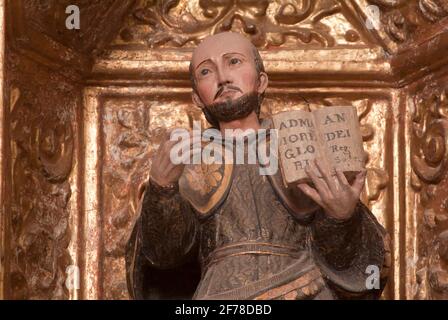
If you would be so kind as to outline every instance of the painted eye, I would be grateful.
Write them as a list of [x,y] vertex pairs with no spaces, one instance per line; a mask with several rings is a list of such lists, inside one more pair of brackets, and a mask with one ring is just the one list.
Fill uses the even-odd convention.
[[233,58],[230,60],[230,64],[234,65],[240,63],[241,61],[241,60],[237,58]]
[[200,74],[204,76],[208,74],[209,72],[209,70],[207,69],[202,69],[200,72]]

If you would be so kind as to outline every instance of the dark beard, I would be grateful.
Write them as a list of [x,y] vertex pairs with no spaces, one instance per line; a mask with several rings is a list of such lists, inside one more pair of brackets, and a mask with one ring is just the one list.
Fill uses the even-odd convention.
[[239,98],[235,100],[231,100],[230,98],[223,102],[216,103],[206,106],[203,111],[208,122],[209,122],[215,127],[219,127],[219,122],[228,122],[247,117],[250,113],[254,111],[259,115],[260,105],[260,101],[258,93],[254,92],[243,95]]

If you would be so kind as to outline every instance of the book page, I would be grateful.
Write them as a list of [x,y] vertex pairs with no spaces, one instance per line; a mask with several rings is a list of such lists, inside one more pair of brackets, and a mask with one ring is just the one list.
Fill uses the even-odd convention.
[[362,170],[365,166],[363,145],[356,108],[351,106],[338,106],[336,107],[323,107],[312,112],[314,117],[323,153],[329,162],[328,165],[343,171],[350,180],[357,173]]
[[279,156],[283,179],[286,185],[293,182],[299,181],[308,180],[308,177],[304,170],[317,156],[318,152],[317,138],[313,116],[311,112],[299,110],[283,112],[277,114],[272,117],[274,126],[278,131],[278,136]]

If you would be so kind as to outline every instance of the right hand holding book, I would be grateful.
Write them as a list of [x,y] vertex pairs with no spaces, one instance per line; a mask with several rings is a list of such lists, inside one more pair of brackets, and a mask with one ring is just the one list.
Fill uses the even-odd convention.
[[274,128],[278,130],[278,141],[281,169],[283,180],[286,186],[300,182],[312,182],[305,171],[306,167],[310,165],[312,161],[318,158],[321,166],[327,168],[333,168],[343,172],[348,180],[353,180],[358,173],[365,170],[365,155],[356,108],[351,106],[344,107],[323,107],[312,112],[300,110],[283,112],[272,116]]

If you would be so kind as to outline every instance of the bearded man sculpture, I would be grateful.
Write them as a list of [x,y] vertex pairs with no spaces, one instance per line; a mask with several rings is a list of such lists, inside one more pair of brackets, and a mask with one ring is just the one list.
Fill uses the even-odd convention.
[[[208,164],[193,165],[173,164],[170,158],[170,151],[177,141],[167,141],[161,144],[152,162],[149,181],[141,197],[140,212],[126,250],[128,290],[133,298],[254,299],[379,299],[386,282],[390,258],[387,234],[369,210],[360,200],[360,194],[365,183],[366,171],[359,173],[353,181],[348,182],[343,173],[332,174],[316,160],[306,171],[314,186],[305,183],[285,188],[279,171],[276,175],[260,175],[257,164]],[[227,129],[259,129],[267,125],[259,119],[261,101],[269,82],[259,53],[249,40],[240,34],[227,32],[207,37],[194,51],[190,66],[193,89],[193,101],[204,113],[209,123],[222,132]]]

